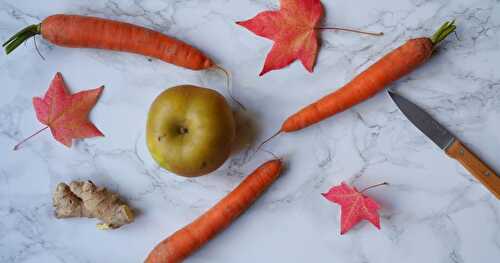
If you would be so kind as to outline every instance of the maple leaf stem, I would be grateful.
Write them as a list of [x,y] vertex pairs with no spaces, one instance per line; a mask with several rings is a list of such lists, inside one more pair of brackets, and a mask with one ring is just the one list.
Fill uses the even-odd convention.
[[362,193],[370,189],[380,186],[385,185],[389,185],[389,183],[385,182],[377,184],[376,184],[365,188],[360,191],[360,193]]
[[39,130],[33,134],[28,137],[24,139],[14,146],[13,150],[15,151],[19,149],[22,144],[30,139],[40,133],[50,127],[47,126]]
[[363,34],[365,34],[375,36],[381,36],[385,34],[382,32],[374,33],[376,32],[368,32],[354,29],[335,27],[318,27],[314,29],[321,30],[336,30],[352,32]]

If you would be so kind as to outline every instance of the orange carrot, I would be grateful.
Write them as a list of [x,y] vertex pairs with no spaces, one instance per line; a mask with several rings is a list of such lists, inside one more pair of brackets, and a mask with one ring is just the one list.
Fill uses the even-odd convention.
[[26,27],[11,38],[4,44],[6,53],[8,54],[30,37],[40,34],[47,40],[53,44],[66,47],[91,48],[95,48],[129,52],[156,58],[175,65],[194,70],[200,70],[210,68],[214,66],[213,62],[199,50],[183,42],[155,31],[142,27],[127,23],[100,18],[84,16],[58,14],[47,17],[39,24]]
[[433,52],[435,46],[443,40],[456,29],[453,21],[445,23],[431,38],[418,38],[409,40],[403,45],[387,54],[378,61],[341,88],[302,109],[285,120],[279,132],[272,137],[282,132],[293,132],[307,127],[366,100],[385,88],[390,83],[406,75],[428,60]]
[[282,166],[281,160],[277,159],[266,162],[262,165],[240,183],[241,184],[214,206],[190,224],[179,230],[158,244],[150,253],[145,262],[150,263],[171,263],[180,262],[202,246],[217,234],[228,226],[256,200],[279,176]]
[[246,107],[233,96],[231,87],[229,71],[216,64],[199,50],[181,41],[150,29],[127,23],[101,18],[85,16],[57,14],[50,16],[43,20],[40,24],[28,26],[7,40],[3,45],[7,54],[12,52],[17,47],[29,38],[41,34],[43,38],[56,45],[74,48],[94,48],[128,52],[156,58],[175,65],[189,69],[196,70],[211,69],[221,70],[227,78],[226,87],[229,95],[243,110]]

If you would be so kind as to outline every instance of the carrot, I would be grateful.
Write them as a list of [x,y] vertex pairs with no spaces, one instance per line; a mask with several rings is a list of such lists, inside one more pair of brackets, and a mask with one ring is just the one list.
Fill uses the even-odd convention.
[[29,38],[41,34],[43,38],[56,45],[74,48],[94,48],[128,52],[156,58],[175,65],[189,69],[196,70],[212,69],[221,70],[226,77],[226,88],[232,100],[236,102],[243,110],[246,107],[233,96],[231,87],[229,71],[216,64],[199,50],[181,41],[158,32],[142,27],[128,23],[88,16],[58,14],[50,16],[43,20],[40,24],[28,26],[14,35],[3,44],[6,53],[8,54]]
[[150,263],[171,263],[180,262],[202,246],[217,234],[228,226],[256,200],[279,176],[282,166],[281,160],[276,159],[267,162],[262,165],[253,172],[246,178],[229,194],[206,212],[191,223],[173,234],[158,244],[150,253],[145,262]]
[[157,58],[166,62],[190,69],[196,70],[207,69],[214,65],[212,61],[199,50],[183,42],[155,31],[142,27],[127,23],[94,17],[74,15],[57,14],[50,16],[45,19],[38,25],[31,25],[25,28],[11,38],[4,44],[7,55],[27,39],[38,34],[53,44],[66,47],[81,48],[95,48],[129,52]]
[[444,23],[434,35],[430,38],[426,37],[422,38],[411,39],[401,46],[387,54],[344,86],[330,94],[309,105],[287,118],[278,132],[262,143],[259,147],[280,133],[297,131],[312,125],[368,99],[383,89],[392,82],[408,74],[429,59],[434,50],[437,45],[456,29],[453,21]]

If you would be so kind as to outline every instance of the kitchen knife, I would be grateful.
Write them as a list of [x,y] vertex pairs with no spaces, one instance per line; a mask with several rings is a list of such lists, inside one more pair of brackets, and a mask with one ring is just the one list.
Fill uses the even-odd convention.
[[422,109],[410,101],[399,95],[391,91],[388,92],[388,93],[404,115],[422,132],[443,150],[445,151],[448,156],[458,161],[492,193],[500,200],[500,177],[473,153],[468,149],[444,127],[440,124],[430,115]]

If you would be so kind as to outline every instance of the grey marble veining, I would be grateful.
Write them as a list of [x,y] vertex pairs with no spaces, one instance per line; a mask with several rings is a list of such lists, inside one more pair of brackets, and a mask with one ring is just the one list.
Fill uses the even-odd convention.
[[[500,2],[493,0],[457,0],[323,1],[326,13],[323,24],[385,32],[383,38],[327,31],[321,33],[322,44],[314,74],[309,73],[298,63],[258,78],[264,59],[272,43],[249,32],[233,22],[250,18],[261,11],[279,7],[276,0],[196,0],[174,1],[149,0],[77,1],[4,1],[0,3],[0,39],[4,40],[26,25],[37,23],[50,14],[65,13],[92,15],[140,24],[171,35],[195,45],[233,73],[234,95],[248,107],[247,113],[234,106],[239,134],[234,153],[224,166],[209,176],[192,179],[177,177],[159,168],[150,157],[145,145],[144,129],[148,108],[154,97],[167,87],[187,83],[209,87],[226,94],[223,75],[214,71],[194,72],[136,55],[111,52],[56,47],[38,38],[38,47],[47,60],[39,59],[31,40],[0,60],[2,87],[0,106],[0,262],[140,262],[157,242],[199,215],[227,193],[269,155],[252,152],[257,143],[274,132],[285,117],[302,106],[339,87],[387,52],[412,37],[430,35],[444,20],[457,19],[457,36],[450,36],[427,64],[390,87],[425,108],[496,170],[500,171],[500,74]],[[500,257],[500,204],[464,168],[446,156],[405,119],[385,92],[370,100],[304,131],[282,135],[265,146],[287,160],[287,171],[259,201],[228,229],[190,258],[187,262],[459,262],[496,262]],[[62,72],[72,92],[106,85],[103,93],[90,118],[107,137],[77,141],[70,150],[58,143],[46,132],[33,139],[17,152],[11,151],[16,142],[42,127],[37,121],[31,103],[32,96],[41,96],[57,70]],[[115,231],[97,231],[93,219],[56,220],[53,215],[51,194],[58,182],[88,179],[117,191],[138,211],[137,222]],[[343,237],[339,235],[339,208],[319,195],[341,181],[346,181],[360,188],[387,180],[391,185],[371,190],[370,194],[382,205],[380,231],[363,222]]]

